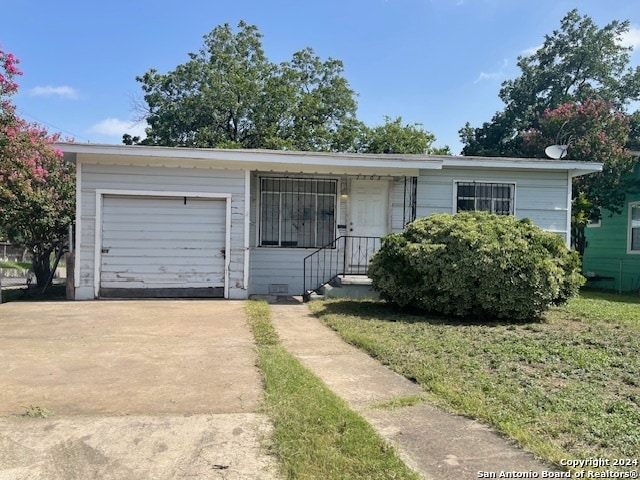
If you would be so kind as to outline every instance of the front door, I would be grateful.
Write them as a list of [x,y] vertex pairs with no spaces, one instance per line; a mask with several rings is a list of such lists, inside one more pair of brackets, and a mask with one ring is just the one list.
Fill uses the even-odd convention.
[[379,238],[389,233],[389,182],[385,180],[352,180],[349,201],[349,236],[353,237],[347,243],[347,257],[350,267],[362,267],[367,266],[370,258],[380,246]]

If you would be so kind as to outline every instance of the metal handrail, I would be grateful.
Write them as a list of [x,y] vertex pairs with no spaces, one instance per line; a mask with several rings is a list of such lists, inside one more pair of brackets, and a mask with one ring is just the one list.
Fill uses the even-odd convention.
[[307,301],[311,294],[337,277],[343,275],[367,275],[370,259],[381,246],[381,238],[365,236],[340,236],[331,242],[308,255],[303,260],[303,279],[304,289],[303,296]]

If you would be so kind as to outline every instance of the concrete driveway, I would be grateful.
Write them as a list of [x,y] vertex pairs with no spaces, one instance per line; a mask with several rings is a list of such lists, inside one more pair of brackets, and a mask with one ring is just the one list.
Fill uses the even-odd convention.
[[0,479],[63,479],[90,478],[113,479],[238,478],[275,479],[275,461],[265,453],[270,424],[260,411],[263,392],[252,340],[246,321],[243,302],[223,301],[182,301],[151,300],[33,303],[10,303],[0,305]]

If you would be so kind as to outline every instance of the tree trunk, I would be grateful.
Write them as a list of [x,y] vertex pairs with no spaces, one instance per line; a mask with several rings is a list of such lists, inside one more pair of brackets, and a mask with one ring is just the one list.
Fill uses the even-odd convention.
[[581,259],[583,258],[585,250],[587,245],[585,231],[585,226],[577,226],[579,227],[574,226],[572,234],[573,243],[573,247],[578,253]]
[[52,249],[47,249],[43,251],[33,251],[32,265],[36,280],[38,289],[42,289],[48,286],[51,274],[51,259]]

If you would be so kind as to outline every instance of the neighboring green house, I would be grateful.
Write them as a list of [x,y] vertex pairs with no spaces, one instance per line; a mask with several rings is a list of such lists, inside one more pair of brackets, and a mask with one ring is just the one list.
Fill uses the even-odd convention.
[[[600,221],[588,226],[586,233],[587,246],[585,250],[583,261],[583,272],[587,279],[587,285],[591,287],[615,290],[621,292],[640,291],[640,193],[628,194],[621,214],[611,215],[605,211]],[[634,168],[634,174],[640,182],[640,162]]]

